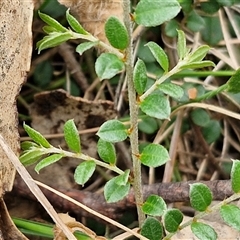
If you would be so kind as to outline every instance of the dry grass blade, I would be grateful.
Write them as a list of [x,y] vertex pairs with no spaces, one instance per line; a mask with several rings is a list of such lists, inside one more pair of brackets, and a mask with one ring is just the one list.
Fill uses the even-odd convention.
[[11,149],[6,143],[3,137],[0,134],[0,144],[3,150],[18,172],[29,188],[34,195],[42,205],[51,217],[55,223],[59,226],[67,237],[72,240],[76,239],[75,237],[67,227],[62,221],[52,206],[34,181],[30,175],[20,162],[16,155],[14,153]]
[[142,240],[148,240],[147,238],[139,234],[133,230],[128,228],[125,226],[103,215],[95,211],[81,203],[66,195],[44,184],[38,181],[34,181],[40,186],[43,187],[48,190],[67,200],[80,207],[86,211],[100,218],[117,227],[118,227],[123,230],[134,236],[135,236]]
[[171,116],[175,115],[175,113],[181,109],[186,108],[193,107],[207,109],[212,111],[217,112],[230,117],[240,120],[240,114],[233,112],[229,110],[224,109],[220,107],[204,103],[189,103],[191,104],[187,104],[178,108],[174,111],[171,114]]

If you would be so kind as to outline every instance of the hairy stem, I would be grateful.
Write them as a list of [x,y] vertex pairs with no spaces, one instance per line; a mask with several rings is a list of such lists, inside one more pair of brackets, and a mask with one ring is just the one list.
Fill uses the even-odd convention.
[[129,45],[126,51],[126,74],[128,85],[128,92],[129,102],[130,116],[131,130],[130,139],[131,149],[133,164],[133,172],[134,176],[133,185],[138,215],[139,225],[141,226],[145,219],[145,214],[141,211],[141,206],[143,202],[142,186],[141,171],[141,163],[137,157],[135,157],[139,154],[138,143],[138,106],[136,100],[136,94],[133,82],[133,65],[134,67],[133,59],[133,55],[132,34],[133,30],[132,29],[132,24],[129,13],[131,9],[129,0],[123,0],[124,22],[128,32],[129,36]]

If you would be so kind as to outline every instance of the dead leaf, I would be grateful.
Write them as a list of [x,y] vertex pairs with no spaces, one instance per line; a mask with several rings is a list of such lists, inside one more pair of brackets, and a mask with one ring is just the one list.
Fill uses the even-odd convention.
[[[17,154],[19,153],[19,143],[18,124],[16,104],[16,98],[19,93],[21,86],[25,80],[26,74],[30,67],[32,48],[32,28],[33,6],[33,2],[30,0],[26,1],[16,0],[2,0],[0,3],[0,54],[1,58],[0,63],[0,81],[1,85],[0,90],[0,133],[4,138],[14,152]],[[6,191],[11,191],[15,174],[15,169],[1,148],[0,149],[0,199],[1,203],[0,208],[0,221],[4,224],[0,224],[0,239],[26,239],[16,228],[12,222],[5,207],[2,197]]]
[[[98,127],[107,120],[115,118],[116,114],[113,103],[109,101],[89,101],[79,97],[73,97],[63,90],[57,90],[55,91],[45,92],[35,95],[34,102],[30,112],[32,120],[31,126],[42,134],[54,134],[63,133],[63,126],[66,121],[70,119],[73,119],[79,131],[82,130]],[[75,187],[75,182],[73,178],[72,170],[80,163],[78,158],[77,160],[71,159],[62,159],[62,160],[41,170],[40,174],[36,174],[33,166],[27,167],[34,179],[41,181],[48,185],[58,188],[61,187],[70,189]],[[80,135],[83,154],[84,153],[92,157],[97,157],[97,149],[96,144],[97,138],[94,132]],[[50,141],[53,146],[59,146],[63,149],[67,149],[64,139],[62,138],[52,139]]]
[[[90,229],[85,226],[81,223],[77,221],[75,220],[77,219],[70,217],[68,214],[60,213],[58,214],[62,221],[70,228],[72,232],[79,231],[86,234],[87,235],[91,238],[95,240],[108,240],[104,237],[98,236]],[[57,227],[55,227],[54,230],[54,239],[57,240],[66,240],[65,236],[62,235],[62,230]]]

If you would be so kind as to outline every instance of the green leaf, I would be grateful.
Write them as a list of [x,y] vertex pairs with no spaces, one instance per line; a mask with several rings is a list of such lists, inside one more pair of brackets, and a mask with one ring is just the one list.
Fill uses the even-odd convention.
[[210,144],[217,140],[220,137],[222,129],[220,124],[218,120],[210,120],[208,124],[202,129],[202,133],[204,138],[208,144]]
[[45,137],[40,134],[40,133],[24,123],[23,126],[24,129],[32,140],[38,144],[46,148],[50,148],[51,146],[49,142],[47,141]]
[[184,94],[184,93],[183,89],[179,86],[175,84],[169,83],[163,83],[157,86],[159,90],[163,92],[165,94],[169,95],[171,97],[179,100]]
[[38,54],[43,50],[49,48],[57,46],[64,42],[65,42],[72,38],[72,34],[69,32],[62,33],[56,32],[54,32],[49,35],[44,37],[43,39],[38,42],[37,41]]
[[213,14],[217,12],[219,10],[220,6],[217,2],[216,0],[210,0],[207,2],[202,2],[200,6],[201,6],[201,9],[205,12],[209,14]]
[[179,228],[179,226],[181,223],[183,219],[183,215],[181,211],[177,209],[170,209],[166,211],[164,215],[164,224],[165,228],[168,232],[172,233],[176,232]]
[[110,16],[105,24],[105,34],[110,44],[115,48],[122,50],[126,49],[129,43],[129,40],[128,33],[124,24],[117,18],[113,16]]
[[167,208],[165,201],[160,197],[156,195],[150,195],[143,204],[142,206],[142,210],[145,214],[155,216],[162,216],[164,212]]
[[152,217],[147,217],[147,218],[144,222],[141,228],[141,235],[142,235],[150,240],[158,240],[162,239],[163,235],[163,228],[161,224],[156,218]]
[[98,58],[95,63],[95,70],[97,74],[100,79],[101,80],[105,79],[109,79],[113,77],[120,72],[124,70],[124,64],[115,54],[109,53],[102,53]]
[[210,49],[211,48],[207,45],[203,45],[199,47],[195,50],[196,51],[191,52],[188,56],[189,61],[187,62],[190,63],[201,62],[206,55]]
[[100,138],[98,141],[97,148],[98,153],[101,159],[108,163],[112,165],[115,165],[116,163],[116,153],[114,145],[112,143],[105,141]]
[[201,31],[201,36],[204,41],[208,44],[212,46],[213,46],[219,43],[223,38],[222,28],[219,17],[217,16],[213,16],[207,17],[208,16],[204,17],[205,25],[205,26]]
[[134,82],[134,86],[136,91],[139,95],[143,94],[144,91],[146,87],[147,81],[147,72],[145,64],[141,59],[138,59],[134,68],[134,74],[133,78]]
[[158,45],[154,42],[149,42],[144,46],[147,46],[150,50],[154,57],[165,72],[167,72],[169,67],[169,62],[168,57],[164,50]]
[[69,24],[74,31],[81,34],[87,35],[88,33],[81,25],[76,18],[75,18],[69,13],[70,9],[69,8],[66,12],[66,18]]
[[190,115],[193,122],[194,123],[199,126],[201,127],[205,127],[209,124],[210,120],[210,117],[206,110],[199,108],[200,109],[195,109],[192,111],[191,111]]
[[86,51],[92,48],[93,47],[97,46],[98,44],[98,42],[86,42],[79,44],[76,49],[76,53],[77,52],[81,55]]
[[159,128],[159,125],[156,119],[148,116],[144,116],[142,119],[142,121],[140,121],[138,126],[140,131],[141,131],[147,134],[152,134],[156,132]]
[[159,45],[154,42],[149,42],[144,46],[147,46],[149,48],[156,60],[165,72],[167,72],[169,68],[169,62],[168,57],[165,52]]
[[40,146],[38,145],[34,142],[30,141],[23,141],[25,142],[21,142],[21,148],[23,151],[30,150],[33,148],[37,148]]
[[110,120],[102,124],[97,133],[98,136],[103,140],[109,142],[113,142],[111,143],[123,141],[128,137],[128,132],[124,124],[121,122],[117,120]]
[[203,18],[194,10],[192,11],[191,11],[187,17],[187,21],[186,19],[187,24],[186,24],[189,29],[194,32],[198,32],[199,31],[205,27],[205,23]]
[[194,62],[188,63],[190,64],[185,64],[182,66],[181,67],[182,71],[184,69],[188,69],[193,68],[191,69],[202,68],[212,66],[214,67],[216,65],[211,61],[205,60],[207,61]]
[[230,6],[234,5],[236,2],[236,0],[217,0],[217,1],[220,5],[229,7]]
[[115,178],[115,182],[117,185],[124,186],[129,182],[129,177],[130,171],[129,169],[124,172],[124,173],[120,175]]
[[231,181],[232,189],[235,193],[239,193],[240,191],[240,161],[238,160],[232,160],[233,162],[231,172]]
[[38,174],[40,170],[58,161],[63,157],[64,157],[64,154],[54,154],[52,155],[51,155],[45,158],[38,163],[35,167],[35,170]]
[[74,178],[77,184],[84,185],[90,178],[93,174],[95,170],[96,166],[96,163],[92,160],[87,160],[79,164],[75,170],[74,174]]
[[48,61],[42,61],[38,64],[36,66],[34,70],[33,76],[33,80],[36,85],[43,88],[47,86],[52,80],[53,72],[54,70],[51,62],[47,60]]
[[180,11],[181,8],[177,0],[167,0],[169,1],[163,0],[153,0],[155,1],[149,0],[141,0],[137,5],[135,11],[135,20],[137,24],[146,26],[147,27],[156,26],[160,25],[165,22],[170,20],[176,16]]
[[39,160],[41,159],[41,158],[44,154],[44,152],[40,149],[35,149],[33,150],[32,150],[25,152],[21,155],[19,159],[21,163],[25,166],[27,166],[33,164]]
[[39,11],[38,10],[39,17],[46,23],[50,26],[54,28],[59,32],[62,32],[63,33],[68,31],[68,29],[63,26],[57,21],[53,18],[49,16],[46,14],[42,13]]
[[235,205],[229,204],[227,205],[223,205],[220,209],[220,214],[225,223],[237,230],[240,231],[240,208]]
[[186,40],[185,33],[181,30],[177,30],[178,35],[177,48],[178,56],[180,60],[184,59],[188,51],[187,47],[186,46]]
[[42,30],[47,34],[51,34],[53,32],[57,32],[57,30],[53,27],[46,25],[47,26],[43,26]]
[[160,119],[169,119],[170,114],[171,110],[169,100],[159,92],[154,92],[145,98],[140,104],[140,106],[141,110],[149,116],[154,117]]
[[192,10],[194,5],[193,4],[192,0],[179,0],[179,2],[182,8],[182,10],[184,13],[184,14],[188,13]]
[[211,204],[212,200],[212,194],[210,190],[205,184],[200,183],[196,183],[194,184],[190,184],[190,190],[189,194],[191,206],[196,210],[199,211],[206,211],[207,207]]
[[195,236],[200,239],[213,240],[217,240],[217,234],[214,229],[210,226],[206,224],[199,222],[193,222],[191,225],[191,229]]
[[145,147],[140,155],[140,159],[141,163],[147,166],[152,167],[157,167],[162,165],[166,163],[170,158],[168,152],[162,145],[156,144],[150,144]]
[[239,93],[240,91],[240,67],[228,81],[227,84],[228,86],[227,91],[233,93]]
[[123,199],[128,193],[130,189],[130,185],[131,184],[127,183],[124,185],[120,185],[119,182],[119,176],[113,178],[106,183],[104,187],[104,195],[107,202],[110,203],[116,202]]
[[173,19],[169,21],[164,24],[165,26],[165,32],[168,37],[172,37],[172,38],[177,36],[178,35],[177,30],[178,28],[179,30],[179,25],[178,21],[177,21],[174,19]]
[[64,137],[67,144],[69,148],[70,149],[75,152],[78,153],[82,152],[81,151],[81,144],[79,134],[73,119],[69,119],[64,125]]
[[57,0],[45,0],[43,4],[41,4],[40,9],[42,11],[46,14],[47,14],[54,18],[58,18],[63,16],[66,11],[66,7],[62,5],[58,4]]
[[151,63],[155,63],[156,60],[151,52],[149,48],[145,47],[145,43],[146,45],[147,43],[144,39],[140,39],[140,41],[138,49],[137,56],[144,61],[145,64]]

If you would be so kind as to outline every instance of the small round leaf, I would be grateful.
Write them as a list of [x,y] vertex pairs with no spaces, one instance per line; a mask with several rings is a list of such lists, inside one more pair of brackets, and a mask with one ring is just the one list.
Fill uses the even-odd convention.
[[167,231],[171,233],[172,233],[176,232],[179,228],[179,226],[181,223],[183,219],[183,215],[181,211],[177,209],[168,209],[164,215],[164,225]]
[[148,217],[144,222],[141,228],[141,234],[150,240],[158,240],[162,239],[163,233],[163,228],[161,224],[156,218],[152,217]]
[[210,190],[205,184],[200,183],[196,183],[194,184],[190,184],[190,192],[189,194],[191,206],[196,210],[199,211],[205,211],[212,201],[212,194]]
[[217,140],[221,134],[222,129],[220,124],[218,120],[210,120],[208,124],[202,129],[203,136],[207,143],[209,144]]
[[97,133],[97,134],[101,139],[105,141],[115,143],[113,142],[118,142],[123,141],[128,137],[128,133],[126,128],[124,124],[121,122],[117,120],[110,120],[102,124]]
[[159,128],[158,121],[154,118],[147,116],[145,116],[143,117],[141,122],[139,122],[139,130],[147,134],[152,134],[156,132]]
[[240,231],[240,208],[235,205],[229,204],[227,205],[223,205],[220,210],[220,214],[225,223],[237,230]]
[[217,240],[217,234],[214,229],[210,226],[206,224],[199,222],[193,222],[191,225],[191,229],[195,236],[200,239],[215,240]]
[[102,53],[98,58],[95,63],[95,69],[97,74],[100,79],[101,80],[105,79],[109,79],[113,77],[124,69],[124,64],[115,54],[109,53]]
[[193,10],[188,14],[186,22],[188,24],[186,24],[189,29],[194,32],[198,32],[199,31],[205,27],[205,22],[203,18],[194,10]]
[[135,20],[139,25],[143,25],[147,27],[155,26],[160,25],[165,22],[172,19],[173,18],[178,14],[181,8],[177,0],[167,0],[169,1],[163,0],[153,0],[155,1],[149,0],[142,0],[137,4],[135,14]]
[[108,203],[116,202],[123,199],[128,193],[130,189],[130,185],[131,184],[127,183],[124,185],[119,184],[119,179],[117,178],[120,176],[116,176],[118,177],[113,178],[112,179],[108,181],[104,187],[104,194],[105,198]]
[[155,92],[157,93],[153,93],[146,97],[140,104],[140,106],[141,110],[149,116],[154,117],[160,119],[169,119],[170,114],[171,110],[169,100],[159,92]]
[[113,47],[118,49],[123,50],[128,47],[129,41],[128,33],[126,29],[126,28],[122,22],[117,18],[113,16],[111,16],[107,21],[105,24],[105,33],[107,38],[109,42]]
[[130,169],[129,171],[129,169],[127,170],[122,174],[116,177],[115,179],[115,183],[118,185],[123,186],[127,184],[129,180]]
[[167,208],[165,201],[160,197],[156,195],[150,195],[143,204],[142,206],[142,210],[145,214],[155,216],[162,216],[162,215]]
[[204,127],[208,125],[210,121],[210,117],[206,110],[199,108],[197,109],[193,109],[195,110],[191,111],[191,118],[193,122],[197,125],[201,127]]
[[101,159],[108,163],[112,165],[115,165],[116,161],[116,153],[114,145],[112,143],[105,141],[100,138],[98,141],[97,148],[98,153]]
[[170,158],[167,150],[162,146],[158,144],[150,144],[145,147],[140,155],[140,159],[141,163],[147,166],[152,167],[157,167],[162,165],[166,163]]
[[96,163],[95,162],[91,160],[87,160],[78,165],[78,166],[75,170],[74,174],[74,178],[77,184],[84,185],[90,178],[94,172],[96,167]]
[[163,93],[168,95],[173,98],[177,99],[181,99],[184,94],[184,93],[183,89],[179,86],[175,84],[169,83],[163,83],[159,85],[158,84],[158,89],[163,92]]

